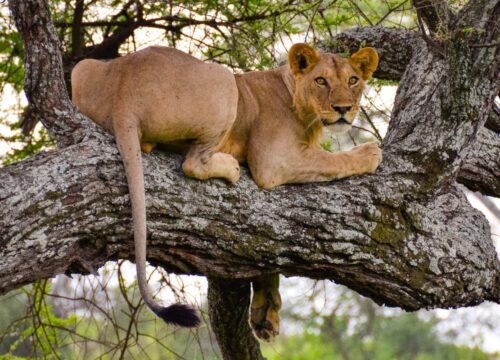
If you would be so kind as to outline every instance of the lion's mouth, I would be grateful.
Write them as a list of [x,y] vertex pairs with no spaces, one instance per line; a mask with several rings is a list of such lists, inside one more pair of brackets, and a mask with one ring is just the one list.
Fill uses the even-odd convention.
[[342,118],[339,119],[335,121],[330,121],[332,120],[322,118],[321,121],[325,127],[327,127],[335,124],[336,125],[350,125],[350,124],[346,119]]

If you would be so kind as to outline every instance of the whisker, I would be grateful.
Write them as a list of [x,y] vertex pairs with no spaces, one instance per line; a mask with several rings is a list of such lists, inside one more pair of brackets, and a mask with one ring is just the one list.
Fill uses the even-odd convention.
[[320,121],[320,117],[316,117],[313,121],[312,120],[306,128],[305,131],[308,131],[311,127],[312,126],[317,122]]

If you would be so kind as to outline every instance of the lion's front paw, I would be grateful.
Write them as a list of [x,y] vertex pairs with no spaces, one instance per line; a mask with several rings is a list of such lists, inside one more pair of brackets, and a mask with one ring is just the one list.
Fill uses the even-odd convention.
[[217,164],[218,169],[217,170],[219,174],[217,177],[222,177],[226,179],[230,182],[234,184],[239,180],[240,176],[240,169],[238,161],[232,156],[228,154],[218,152],[220,153],[213,154],[212,161]]
[[233,159],[229,161],[228,169],[226,179],[233,184],[237,182],[239,179],[241,174],[240,173],[240,169],[239,164],[237,160],[233,158]]
[[[267,341],[271,341],[276,336],[279,334],[279,317],[276,312],[274,317],[272,311],[268,310],[264,315],[263,311],[260,321],[257,322],[253,320],[254,316],[252,316],[251,323],[252,328],[255,334],[259,339]],[[273,323],[272,321],[267,319],[274,318],[278,321]],[[258,310],[252,310],[252,314],[255,314],[259,312]]]
[[352,151],[355,153],[360,165],[360,173],[373,173],[378,167],[382,160],[382,151],[376,143],[368,143],[355,147]]
[[267,341],[269,341],[279,334],[279,328],[280,324],[279,313],[281,306],[281,299],[278,291],[268,292],[263,291],[254,293],[251,307],[250,324],[256,336],[260,339]]

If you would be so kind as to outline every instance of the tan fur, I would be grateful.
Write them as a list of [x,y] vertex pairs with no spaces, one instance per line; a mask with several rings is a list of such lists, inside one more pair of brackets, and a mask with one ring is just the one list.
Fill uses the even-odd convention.
[[279,274],[272,274],[268,275],[262,276],[252,281],[253,294],[251,306],[251,310],[250,323],[257,337],[264,340],[270,340],[279,334],[280,327],[279,322],[279,313],[281,306],[281,297],[279,291]]
[[[377,66],[378,58],[376,51],[370,48],[362,49],[347,60],[333,54],[320,54],[306,44],[296,44],[289,51],[289,64],[273,70],[235,75],[220,65],[207,64],[177,50],[158,47],[152,47],[124,57],[107,62],[84,60],[75,67],[72,74],[73,100],[80,110],[115,136],[125,165],[132,201],[136,247],[136,255],[141,293],[150,307],[155,306],[147,296],[144,273],[146,230],[144,191],[140,149],[150,152],[156,143],[160,143],[188,149],[183,167],[185,174],[200,179],[220,177],[234,183],[239,177],[239,163],[247,162],[256,183],[262,188],[272,188],[281,184],[332,180],[375,171],[381,160],[381,150],[374,144],[365,144],[346,152],[331,153],[321,150],[318,143],[326,127],[334,131],[342,131],[349,127],[358,111],[365,80],[369,78]],[[279,306],[267,306],[272,311],[268,316],[277,328]],[[276,299],[277,288],[270,284],[270,290]],[[349,84],[353,77],[359,79],[356,84]],[[264,299],[263,294],[256,293],[256,299]],[[326,82],[323,86],[317,82],[320,77]],[[343,116],[337,109],[347,109]],[[344,124],[339,123],[342,116]]]
[[352,56],[349,60],[349,62],[353,68],[363,76],[364,80],[368,80],[376,69],[378,65],[378,55],[376,51],[372,48],[363,48],[356,53],[352,55]]

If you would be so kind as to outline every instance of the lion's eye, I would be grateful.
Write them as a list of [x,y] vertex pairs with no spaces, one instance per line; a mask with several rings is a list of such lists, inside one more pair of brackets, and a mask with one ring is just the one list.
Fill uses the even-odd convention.
[[354,85],[358,83],[359,79],[359,78],[355,76],[351,76],[353,77],[350,77],[348,82],[350,86],[351,85]]
[[315,81],[318,85],[322,86],[326,85],[327,82],[323,77],[319,77],[315,79]]

